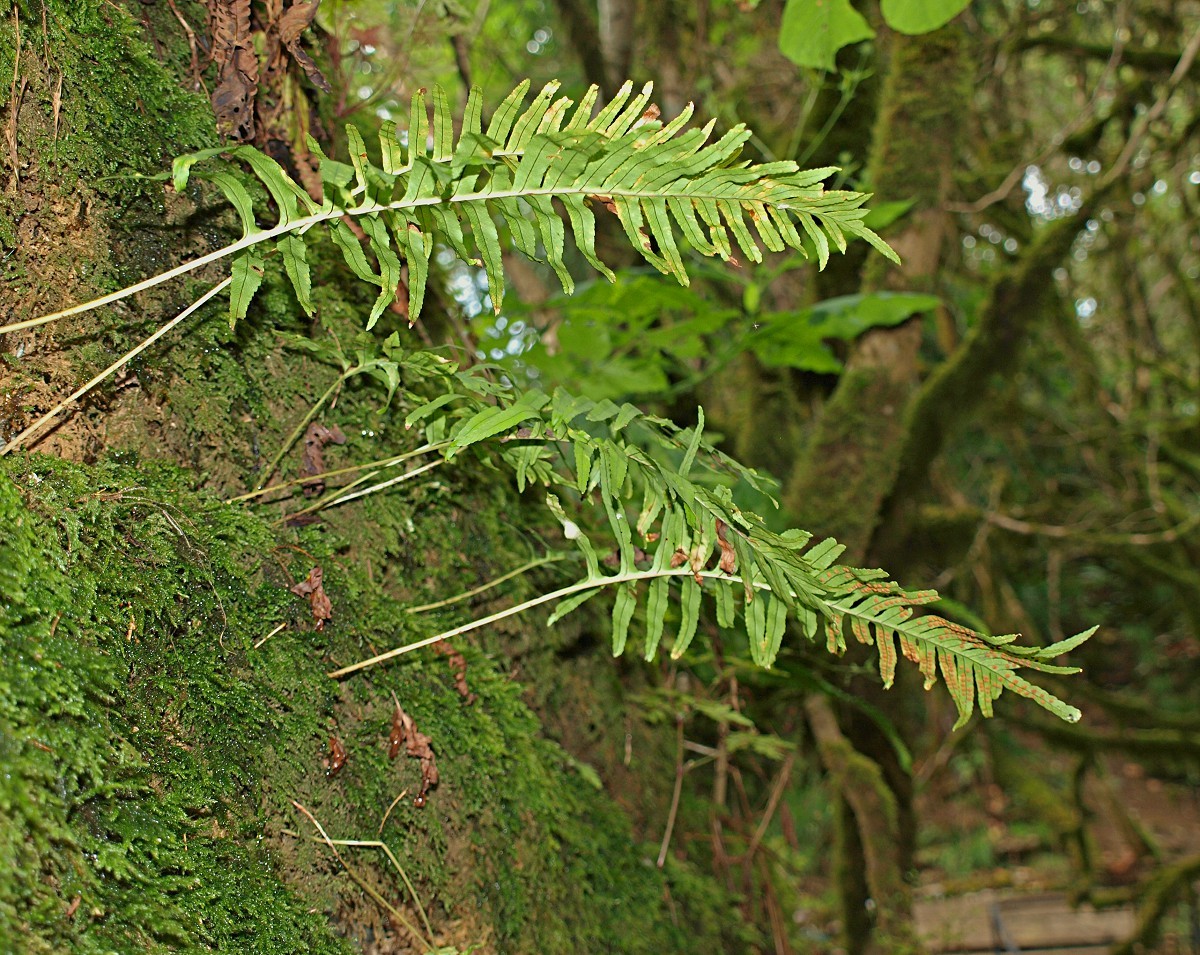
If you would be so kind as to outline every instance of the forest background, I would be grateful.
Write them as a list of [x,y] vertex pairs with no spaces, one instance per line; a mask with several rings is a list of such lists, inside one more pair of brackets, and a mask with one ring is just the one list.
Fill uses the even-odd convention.
[[[568,254],[578,291],[561,296],[553,269],[505,249],[506,299],[497,315],[486,270],[434,251],[421,319],[409,328],[408,295],[386,304],[377,331],[504,379],[661,414],[764,474],[782,509],[739,483],[736,503],[847,545],[844,560],[941,593],[936,613],[984,633],[1019,632],[1036,647],[1100,626],[1071,656],[1082,676],[1037,680],[1085,714],[1069,725],[1010,695],[964,726],[941,686],[923,696],[915,667],[884,693],[874,660],[855,647],[839,658],[789,632],[772,670],[755,667],[744,637],[703,615],[695,647],[677,660],[610,659],[608,610],[594,601],[552,628],[538,609],[343,682],[324,672],[561,588],[571,529],[482,451],[443,467],[406,424],[422,396],[358,336],[375,300],[332,243],[310,249],[312,314],[273,262],[242,323],[215,302],[127,364],[3,462],[4,675],[0,684],[0,751],[13,769],[0,784],[0,936],[26,939],[29,951],[919,951],[915,903],[981,889],[1060,890],[1073,902],[1134,906],[1139,918],[1117,950],[1194,947],[1200,853],[1194,677],[1200,657],[1200,240],[1195,230],[1200,172],[1197,3],[975,2],[940,27],[900,34],[878,6],[759,2],[245,3],[0,2],[4,158],[0,221],[0,317],[16,324],[133,283],[238,238],[221,174],[270,208],[268,192],[235,163],[177,190],[161,178],[175,156],[223,142],[252,142],[320,196],[312,135],[330,157],[347,157],[347,121],[371,144],[382,121],[406,123],[412,94],[440,85],[457,112],[475,84],[492,111],[521,79],[559,80],[570,97],[650,80],[663,121],[694,101],[698,118],[751,129],[746,158],[832,167],[830,187],[871,193],[869,223],[903,258],[899,268],[860,241],[824,267],[791,252],[721,263],[689,255],[687,288],[649,268],[599,202],[596,250],[617,273],[611,285]],[[103,310],[4,334],[0,437],[8,441],[200,294],[204,271]],[[251,498],[282,447],[281,492]]]

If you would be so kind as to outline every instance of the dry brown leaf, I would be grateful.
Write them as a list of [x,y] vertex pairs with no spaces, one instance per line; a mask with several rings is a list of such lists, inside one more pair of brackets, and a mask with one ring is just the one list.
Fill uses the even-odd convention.
[[258,86],[259,66],[251,33],[251,0],[208,0],[209,22],[212,41],[212,57],[218,68],[218,81],[211,98],[219,132],[236,141],[247,142],[254,140],[254,104]]
[[275,25],[280,41],[316,87],[327,93],[333,89],[311,57],[300,45],[300,38],[304,30],[311,24],[319,6],[320,0],[301,0],[292,5],[279,19]]
[[336,775],[346,763],[348,756],[346,749],[339,739],[334,736],[329,737],[329,756],[321,762],[326,769],[326,775],[331,777]]
[[[317,421],[309,425],[304,438],[304,453],[300,471],[301,475],[315,475],[323,473],[326,469],[323,453],[325,447],[331,443],[341,445],[346,443],[346,436],[336,424],[330,429]],[[320,479],[302,484],[305,497],[312,497],[319,494],[325,490],[325,483]]]
[[717,540],[721,553],[719,564],[719,569],[726,574],[734,574],[736,567],[736,554],[734,546],[729,542],[726,536],[727,527],[723,521],[718,518],[716,522]]
[[460,696],[464,699],[467,705],[472,704],[478,697],[471,691],[466,680],[467,663],[463,654],[445,642],[434,644],[436,653],[446,656],[454,674],[455,687]]
[[431,738],[418,730],[415,722],[396,701],[389,741],[388,755],[391,760],[397,757],[401,744],[405,747],[406,756],[420,760],[421,780],[421,788],[414,800],[414,806],[420,808],[425,805],[427,793],[439,784],[439,776],[434,753],[431,746]]
[[323,630],[326,621],[332,619],[332,604],[323,587],[323,569],[318,566],[312,569],[306,579],[290,588],[291,592],[299,596],[305,596],[309,598],[311,610],[317,630]]

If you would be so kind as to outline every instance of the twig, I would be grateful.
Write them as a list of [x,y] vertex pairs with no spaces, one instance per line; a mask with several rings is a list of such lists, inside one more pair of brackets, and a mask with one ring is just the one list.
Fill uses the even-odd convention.
[[1200,28],[1189,41],[1166,84],[1165,88],[1157,99],[1141,118],[1138,128],[1130,137],[1114,165],[1103,180],[1104,184],[1113,182],[1124,174],[1153,123],[1163,114],[1170,99],[1176,89],[1187,76],[1200,50]]
[[432,444],[427,444],[407,452],[363,464],[349,466],[330,471],[300,477],[266,487],[257,489],[225,500],[225,504],[237,503],[254,499],[274,491],[367,469],[374,468],[384,469],[425,453],[436,451],[449,445],[449,441]]
[[193,80],[193,91],[198,91],[202,89],[207,93],[199,63],[197,39],[195,33],[176,6],[174,0],[167,0],[170,8],[186,34],[189,46],[191,59],[191,72]]
[[[262,474],[259,490],[263,490],[267,482],[279,466],[283,458],[325,404],[334,394],[358,369],[356,368],[342,373],[315,403],[289,436]],[[313,480],[310,476],[306,480]]]
[[677,751],[675,773],[675,783],[667,821],[656,865],[660,870],[664,867],[677,815],[680,800],[685,769],[683,761],[683,744],[684,718],[682,712],[676,715],[677,739]]
[[8,142],[13,179],[11,184],[14,189],[19,188],[19,161],[17,145],[17,133],[19,106],[26,84],[25,80],[20,75],[21,39],[19,17],[19,7],[13,6],[13,25],[15,37],[14,70],[10,91],[10,116],[9,123],[5,130],[5,137]]
[[162,337],[232,283],[230,276],[215,286],[157,331],[69,396],[0,448],[0,457],[6,454],[18,447],[66,408],[106,379],[110,375]]
[[275,635],[287,627],[287,623],[285,622],[278,625],[265,636],[255,643],[253,646],[254,650],[259,648]]
[[748,878],[751,863],[783,795],[797,754],[793,749],[786,758],[775,781],[766,807],[747,848],[744,859],[744,863]]
[[408,794],[409,790],[406,788],[392,801],[382,818],[378,830],[377,835],[381,835],[388,819],[395,806]]
[[444,458],[439,458],[413,470],[404,473],[381,483],[338,497],[328,502],[322,501],[287,516],[290,519],[318,510],[344,503],[406,481],[446,463]]
[[[431,938],[427,938],[398,910],[351,868],[337,849],[337,845],[366,845],[367,843],[348,840],[331,840],[320,823],[311,812],[297,801],[291,800],[292,804],[311,821],[320,834],[320,838],[330,849],[353,881],[398,920],[412,935],[423,943],[428,951],[433,948]],[[389,856],[403,876],[403,871],[388,849]],[[373,842],[371,846],[381,846],[383,843]],[[418,902],[418,910],[424,915]],[[405,875],[406,886],[408,881]]]
[[955,203],[946,205],[949,211],[960,213],[978,213],[998,202],[1003,201],[1022,180],[1029,166],[1043,164],[1064,141],[1082,125],[1120,65],[1125,45],[1124,23],[1128,5],[1123,3],[1119,9],[1119,21],[1114,34],[1114,44],[1103,72],[1086,107],[1062,129],[1056,134],[1048,145],[1031,159],[1017,164],[998,187],[972,203]]

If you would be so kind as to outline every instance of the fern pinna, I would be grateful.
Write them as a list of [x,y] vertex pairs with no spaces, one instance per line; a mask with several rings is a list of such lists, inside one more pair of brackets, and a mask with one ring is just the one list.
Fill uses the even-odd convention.
[[[176,159],[172,175],[178,191],[195,175],[223,190],[241,218],[244,236],[236,242],[127,289],[53,315],[1,328],[29,327],[110,302],[221,258],[234,256],[229,285],[231,321],[243,318],[261,282],[272,245],[304,310],[313,312],[306,248],[323,223],[355,275],[380,289],[365,324],[368,332],[393,301],[407,265],[409,320],[415,320],[424,300],[435,242],[486,270],[492,306],[499,312],[505,290],[499,220],[505,223],[517,250],[546,259],[568,292],[574,285],[564,259],[567,224],[581,255],[603,275],[613,275],[595,253],[595,205],[615,212],[633,246],[656,268],[687,284],[681,243],[700,254],[761,260],[761,249],[813,251],[823,267],[832,247],[845,251],[847,238],[861,237],[893,261],[896,255],[864,224],[866,194],[823,190],[831,169],[802,171],[791,161],[754,164],[737,159],[751,133],[738,125],[710,144],[713,125],[688,129],[691,107],[665,125],[650,105],[651,87],[635,95],[629,83],[599,111],[595,86],[575,106],[550,83],[526,106],[528,81],[509,94],[483,130],[481,94],[472,89],[457,140],[447,97],[435,89],[431,124],[423,90],[415,94],[405,137],[388,121],[379,133],[380,163],[372,164],[360,132],[348,126],[349,164],[319,155],[322,201],[315,200],[268,157],[249,146],[205,150]],[[348,375],[368,372],[410,402],[406,424],[426,431],[423,451],[452,459],[467,448],[513,469],[520,488],[539,483],[583,565],[582,578],[554,592],[334,672],[335,678],[540,604],[555,604],[552,623],[604,590],[616,590],[612,616],[613,651],[624,652],[636,609],[644,605],[644,655],[652,659],[665,641],[676,658],[687,652],[707,594],[722,628],[742,621],[754,663],[770,668],[780,652],[789,621],[809,640],[822,639],[832,654],[846,649],[846,633],[878,650],[881,678],[890,686],[900,654],[918,665],[929,688],[941,674],[964,723],[977,707],[986,716],[1004,688],[1031,699],[1067,721],[1079,719],[1079,711],[1024,679],[1017,671],[1075,672],[1051,661],[1090,637],[1092,630],[1045,648],[1019,647],[1012,637],[989,637],[916,608],[937,599],[934,591],[906,591],[882,572],[838,565],[841,545],[794,530],[775,534],[758,516],[734,505],[729,478],[757,483],[759,478],[703,441],[703,421],[686,431],[629,405],[514,387],[430,353],[405,350],[395,333],[382,342],[363,334],[353,362],[340,354],[327,356]],[[250,192],[228,168],[197,167],[223,153],[246,162],[272,197],[278,221],[260,228]],[[587,504],[600,501],[613,552],[604,561],[584,530]],[[320,355],[323,344],[309,339],[303,346]],[[628,507],[634,493],[642,496],[641,510]],[[347,222],[359,223],[365,245]]]

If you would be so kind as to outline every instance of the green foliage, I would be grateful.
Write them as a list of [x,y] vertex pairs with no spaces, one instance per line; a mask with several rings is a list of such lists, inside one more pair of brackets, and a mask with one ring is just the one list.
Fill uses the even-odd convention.
[[[852,340],[871,328],[893,326],[941,304],[934,295],[882,292],[841,296],[798,311],[746,314],[742,309],[720,306],[698,292],[664,283],[651,276],[621,271],[612,283],[592,282],[572,296],[557,297],[535,308],[507,306],[502,323],[483,318],[477,322],[482,345],[500,341],[493,357],[516,372],[525,371],[532,382],[548,390],[558,385],[597,400],[630,397],[642,399],[689,390],[740,354],[751,351],[764,366],[836,374],[843,366],[827,342]],[[535,311],[552,311],[555,316],[550,335],[538,335],[526,320]]]
[[918,314],[938,307],[940,301],[936,296],[913,293],[873,292],[855,294],[829,299],[797,312],[767,313],[757,318],[759,327],[749,339],[748,345],[761,362],[768,367],[790,367],[812,372],[835,373],[842,371],[842,364],[825,343],[829,340],[850,341],[871,328],[895,326]]
[[[846,650],[845,630],[878,650],[881,679],[892,684],[899,653],[919,666],[929,689],[941,675],[965,724],[977,706],[986,717],[1004,688],[1033,700],[1065,720],[1078,720],[1079,712],[1017,674],[1022,668],[1055,673],[1076,672],[1050,662],[1087,639],[1095,628],[1048,648],[1017,647],[1014,636],[991,637],[934,615],[915,616],[914,609],[939,599],[935,591],[906,591],[880,570],[855,569],[834,563],[844,548],[830,539],[811,546],[811,535],[800,530],[773,533],[761,518],[736,506],[728,484],[739,478],[761,489],[760,477],[704,443],[702,410],[696,427],[685,430],[630,405],[535,390],[521,391],[492,379],[485,365],[465,369],[424,351],[405,357],[395,335],[383,344],[409,384],[421,381],[437,396],[420,404],[406,416],[406,426],[422,425],[427,442],[451,458],[470,448],[514,472],[520,490],[535,482],[551,489],[546,501],[584,564],[584,577],[573,584],[500,613],[504,617],[524,607],[557,602],[549,622],[557,622],[604,589],[613,588],[612,645],[615,656],[625,652],[637,607],[645,607],[642,655],[651,661],[665,642],[674,658],[683,656],[695,636],[705,593],[713,603],[719,625],[729,628],[740,615],[752,661],[770,668],[781,650],[789,619],[810,642],[823,637],[829,653]],[[598,499],[605,513],[614,574],[602,571],[600,551],[589,537],[583,505]],[[335,672],[340,676],[403,651],[403,647]],[[678,624],[668,636],[665,625],[672,606],[680,608]],[[635,517],[628,509],[635,493],[643,501]],[[455,633],[492,621],[484,617]]]
[[[872,38],[876,35],[863,16],[854,9],[849,0],[787,0],[779,37],[779,49],[798,66],[832,72],[836,70],[835,57],[841,47]],[[970,0],[882,0],[881,12],[887,25],[899,33],[914,35],[931,32],[943,26],[965,9]]]
[[[932,615],[914,616],[914,608],[938,598],[930,591],[907,592],[882,572],[835,565],[843,548],[830,539],[810,548],[810,535],[797,529],[775,534],[760,517],[736,506],[725,473],[765,490],[758,477],[703,442],[703,416],[686,432],[635,407],[498,383],[485,365],[465,370],[431,353],[405,354],[395,333],[377,348],[367,336],[351,362],[337,345],[305,345],[340,366],[343,380],[361,372],[382,377],[392,395],[402,378],[435,391],[406,417],[447,460],[498,437],[482,454],[513,469],[519,490],[534,482],[555,490],[547,499],[586,565],[584,579],[529,603],[561,599],[550,620],[560,619],[605,588],[613,587],[612,642],[614,654],[623,654],[637,608],[645,605],[644,657],[654,659],[662,642],[674,584],[682,617],[670,643],[673,656],[682,656],[695,636],[706,584],[722,627],[732,626],[739,607],[753,663],[770,668],[781,650],[790,618],[810,641],[823,631],[829,652],[845,651],[844,623],[860,642],[877,646],[882,680],[890,687],[899,651],[919,666],[929,688],[941,673],[965,724],[977,703],[984,715],[1005,687],[1072,721],[1080,713],[1018,675],[1019,668],[1071,673],[1049,661],[1085,640],[1091,631],[1046,649],[1012,647],[1013,637],[989,637]],[[472,90],[457,142],[447,98],[435,89],[432,129],[422,91],[413,96],[406,150],[390,121],[380,130],[380,165],[372,165],[358,130],[349,127],[350,164],[320,156],[325,199],[319,206],[268,157],[245,145],[230,152],[248,163],[276,204],[278,224],[258,232],[249,195],[233,176],[207,174],[240,211],[243,239],[196,262],[214,261],[236,251],[230,315],[242,318],[263,276],[265,260],[256,246],[274,238],[300,303],[309,308],[311,288],[303,240],[311,227],[325,221],[351,272],[380,290],[366,323],[368,331],[394,298],[403,260],[408,264],[410,318],[420,310],[435,237],[470,262],[463,226],[472,232],[498,311],[504,288],[501,244],[492,215],[504,218],[518,249],[532,256],[541,247],[568,292],[574,283],[562,259],[565,229],[550,200],[562,202],[580,251],[602,274],[614,276],[595,255],[595,222],[587,200],[595,196],[615,211],[634,247],[655,267],[687,284],[675,227],[702,253],[732,259],[730,232],[741,251],[757,262],[762,252],[745,224],[750,217],[767,249],[804,251],[808,240],[824,266],[831,242],[844,251],[847,235],[860,236],[893,259],[895,255],[864,224],[864,194],[824,192],[820,183],[831,170],[800,172],[790,161],[755,165],[733,161],[750,132],[739,126],[706,147],[712,126],[684,131],[691,109],[664,126],[649,110],[650,86],[633,98],[630,85],[593,116],[598,90],[591,87],[575,110],[552,82],[522,111],[529,83],[522,83],[502,104],[483,133],[481,93]],[[806,317],[830,335],[851,336],[872,324],[890,324],[937,303],[928,297],[876,295],[833,302]],[[580,520],[567,517],[558,494],[599,500],[608,519],[617,573],[606,574]],[[175,189],[184,189],[195,165],[218,154],[214,148],[175,160]],[[343,217],[358,218],[377,263],[378,273]],[[406,650],[402,647],[333,672],[342,676]],[[627,498],[642,495],[636,547]],[[693,466],[716,475],[691,479]]]
[[832,72],[836,69],[835,56],[838,50],[849,44],[872,38],[874,32],[860,13],[853,8],[849,0],[828,0],[824,3],[813,0],[787,0],[779,37],[779,49],[793,62],[800,66]]
[[[801,170],[790,160],[753,165],[737,158],[752,133],[740,124],[709,144],[715,123],[688,129],[692,107],[664,125],[651,107],[651,84],[635,95],[629,82],[597,112],[598,88],[590,88],[576,107],[568,97],[555,98],[558,82],[547,84],[525,109],[528,80],[506,98],[483,131],[481,92],[472,89],[457,142],[447,97],[435,88],[431,126],[423,90],[413,96],[405,147],[390,120],[379,132],[380,163],[372,164],[360,132],[349,126],[350,164],[320,155],[324,202],[317,204],[271,159],[248,145],[223,150],[247,163],[271,195],[279,220],[263,231],[255,224],[251,194],[230,174],[201,172],[227,194],[243,220],[244,239],[204,260],[235,253],[230,315],[234,322],[242,318],[262,278],[263,258],[255,246],[274,239],[303,308],[311,309],[303,242],[312,226],[326,221],[353,274],[381,289],[366,323],[369,330],[395,298],[403,263],[408,269],[408,313],[414,321],[423,306],[433,244],[443,241],[463,260],[485,267],[493,308],[500,311],[505,286],[497,216],[505,221],[517,249],[532,257],[543,254],[568,293],[575,285],[564,259],[566,228],[552,200],[562,203],[577,249],[594,268],[611,279],[613,274],[595,254],[595,201],[614,211],[632,245],[655,269],[689,283],[677,232],[694,251],[732,261],[738,252],[757,263],[763,251],[804,250],[810,242],[822,267],[832,247],[844,252],[848,238],[861,237],[892,259],[896,256],[864,223],[866,194],[824,190],[822,183],[835,169]],[[176,190],[186,188],[194,166],[224,151],[213,148],[176,159],[172,176]],[[373,264],[343,217],[356,219],[367,236]],[[479,254],[477,259],[466,243],[468,232]]]

